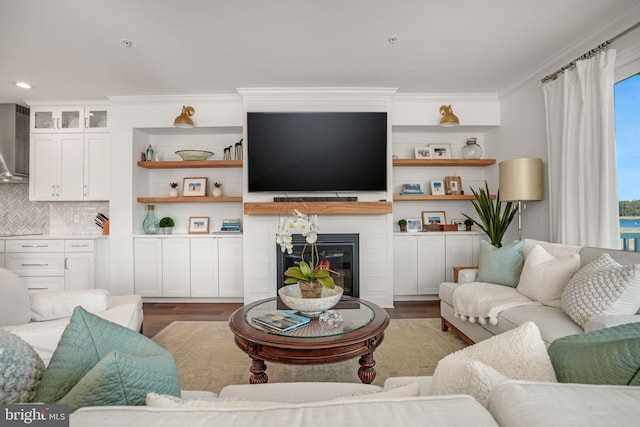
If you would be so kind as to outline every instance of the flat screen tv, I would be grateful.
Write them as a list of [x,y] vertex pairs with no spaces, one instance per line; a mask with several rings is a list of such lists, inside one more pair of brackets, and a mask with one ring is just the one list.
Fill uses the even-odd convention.
[[249,112],[247,118],[248,192],[341,192],[386,191],[387,177],[387,113],[381,112]]

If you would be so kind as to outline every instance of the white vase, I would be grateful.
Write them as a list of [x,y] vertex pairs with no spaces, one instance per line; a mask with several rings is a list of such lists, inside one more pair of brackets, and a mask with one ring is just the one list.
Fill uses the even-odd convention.
[[220,187],[215,187],[214,185],[213,190],[212,194],[213,196],[214,197],[222,197],[222,188]]
[[179,193],[177,188],[170,188],[169,193],[169,197],[176,198],[179,196]]

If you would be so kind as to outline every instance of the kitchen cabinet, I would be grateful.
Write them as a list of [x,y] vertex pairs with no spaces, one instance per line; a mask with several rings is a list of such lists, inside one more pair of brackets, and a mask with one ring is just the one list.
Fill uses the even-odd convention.
[[109,134],[104,133],[86,134],[72,134],[39,134],[31,135],[30,161],[31,169],[29,185],[30,195],[30,200],[37,201],[72,201],[95,200],[109,200]]
[[91,289],[95,287],[95,250],[94,241],[89,239],[71,239],[67,240],[57,239],[11,239],[6,241],[6,268],[21,276],[23,281],[30,291],[54,291]]
[[216,237],[189,237],[172,236],[168,237],[134,237],[134,269],[135,293],[147,297],[202,298],[239,298],[243,297],[242,280],[242,236]]
[[477,265],[477,256],[479,249],[479,237],[478,233],[438,232],[431,232],[419,233],[395,233],[394,238],[394,295],[403,296],[437,295],[442,282],[452,280],[452,266],[462,266]]
[[96,132],[104,132],[108,131],[108,109],[106,105],[70,105],[66,106],[31,106],[30,133],[73,133]]

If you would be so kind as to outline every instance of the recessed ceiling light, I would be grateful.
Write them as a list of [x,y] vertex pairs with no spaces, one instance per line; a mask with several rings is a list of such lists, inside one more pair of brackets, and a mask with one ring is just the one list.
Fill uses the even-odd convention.
[[17,86],[24,89],[30,89],[31,87],[31,85],[25,82],[17,82],[16,85]]

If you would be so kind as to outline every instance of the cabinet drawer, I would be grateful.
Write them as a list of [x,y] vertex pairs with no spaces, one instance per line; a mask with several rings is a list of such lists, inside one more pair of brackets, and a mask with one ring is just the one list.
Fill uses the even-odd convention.
[[65,240],[64,247],[65,252],[94,252],[94,241],[89,239],[83,240]]
[[64,252],[64,240],[6,240],[6,252],[18,252],[22,253],[27,252],[39,253],[46,252]]
[[64,253],[6,253],[6,268],[14,272],[20,276],[64,276]]
[[30,292],[57,292],[64,291],[64,277],[26,277],[22,280]]

